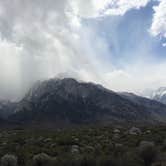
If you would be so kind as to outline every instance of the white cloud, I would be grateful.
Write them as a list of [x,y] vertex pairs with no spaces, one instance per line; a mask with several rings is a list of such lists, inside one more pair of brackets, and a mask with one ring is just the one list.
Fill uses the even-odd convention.
[[108,15],[123,15],[128,11],[132,9],[138,9],[147,5],[147,3],[151,1],[152,0],[71,0],[71,4],[72,10],[76,16],[85,18],[96,17],[100,17]]
[[166,85],[166,80],[165,76],[166,70],[165,65],[166,67],[166,62],[160,63],[159,64],[147,62],[142,63],[142,64],[136,62],[122,70],[115,70],[112,72],[108,72],[103,75],[103,79],[101,79],[106,81],[101,83],[105,85],[105,86],[111,89],[118,91],[126,91],[133,92],[140,94],[141,91],[147,89],[147,88],[151,89],[155,89]]
[[128,11],[132,9],[140,9],[141,7],[145,7],[148,3],[149,2],[151,1],[149,0],[117,0],[119,1],[115,0],[112,0],[103,11],[104,16],[105,15],[123,15]]
[[154,8],[154,12],[156,13],[154,13],[152,25],[150,30],[152,34],[152,35],[157,36],[163,37],[166,38],[166,1],[164,0],[157,0],[159,1],[159,5],[152,8]]

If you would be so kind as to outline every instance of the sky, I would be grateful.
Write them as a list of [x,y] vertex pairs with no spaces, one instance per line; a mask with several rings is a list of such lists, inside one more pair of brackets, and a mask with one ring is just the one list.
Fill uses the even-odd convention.
[[46,0],[0,0],[0,98],[5,99],[16,100],[20,99],[33,84],[37,81],[57,77],[72,77],[82,81],[99,83],[108,88],[117,91],[126,91],[138,93],[147,89],[154,89],[162,86],[166,86],[166,79],[165,75],[166,71],[166,0]]

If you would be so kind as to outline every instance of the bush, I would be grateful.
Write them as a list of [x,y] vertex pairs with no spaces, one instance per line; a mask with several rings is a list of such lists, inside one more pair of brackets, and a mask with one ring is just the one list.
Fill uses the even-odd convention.
[[1,159],[1,166],[17,166],[17,157],[13,155],[5,154],[7,155],[4,155]]
[[142,142],[141,143],[139,147],[139,152],[142,159],[144,160],[145,166],[150,166],[155,159],[157,155],[157,151],[153,143],[152,142],[144,141]]
[[96,166],[96,161],[95,157],[91,156],[87,156],[83,158],[81,165],[84,166]]
[[51,165],[51,160],[52,162],[51,157],[44,153],[41,153],[36,155],[33,157],[33,166],[47,166]]
[[111,157],[112,156],[101,156],[98,161],[97,166],[117,166],[117,165]]

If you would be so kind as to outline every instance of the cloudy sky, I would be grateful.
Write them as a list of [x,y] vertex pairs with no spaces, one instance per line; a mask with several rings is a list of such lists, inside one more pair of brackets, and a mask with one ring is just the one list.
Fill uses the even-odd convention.
[[74,77],[80,80],[91,81],[102,84],[108,88],[119,91],[128,91],[139,92],[149,88],[155,88],[166,85],[166,0],[0,0],[0,97],[3,98],[15,99],[19,96],[24,94],[31,85],[38,80],[42,80],[58,76]]

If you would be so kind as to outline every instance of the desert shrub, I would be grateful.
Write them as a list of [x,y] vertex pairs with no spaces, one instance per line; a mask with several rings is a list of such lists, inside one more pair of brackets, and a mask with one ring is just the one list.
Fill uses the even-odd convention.
[[113,160],[111,156],[102,156],[98,159],[97,164],[97,166],[117,166],[117,165],[114,160],[114,158]]
[[123,156],[126,151],[125,147],[121,144],[115,144],[114,150],[114,154],[116,157]]
[[157,155],[157,151],[153,143],[151,142],[145,141],[141,143],[139,147],[139,153],[142,159],[144,160],[145,166],[150,166],[155,159]]
[[95,157],[91,156],[85,156],[82,161],[81,164],[81,166],[96,166],[96,161]]
[[119,165],[122,166],[143,166],[144,164],[144,162],[140,157],[135,151],[130,151],[132,152],[127,152],[122,156],[121,156],[119,160],[117,158],[117,161],[119,161]]
[[8,154],[4,155],[1,159],[1,166],[17,166],[17,157],[13,155]]
[[52,162],[51,157],[44,153],[41,153],[36,155],[33,157],[33,166],[47,166],[51,165],[51,160]]
[[80,159],[76,159],[69,157],[65,158],[67,157],[64,158],[60,157],[62,158],[58,158],[54,163],[56,164],[52,166],[81,166],[82,160]]

